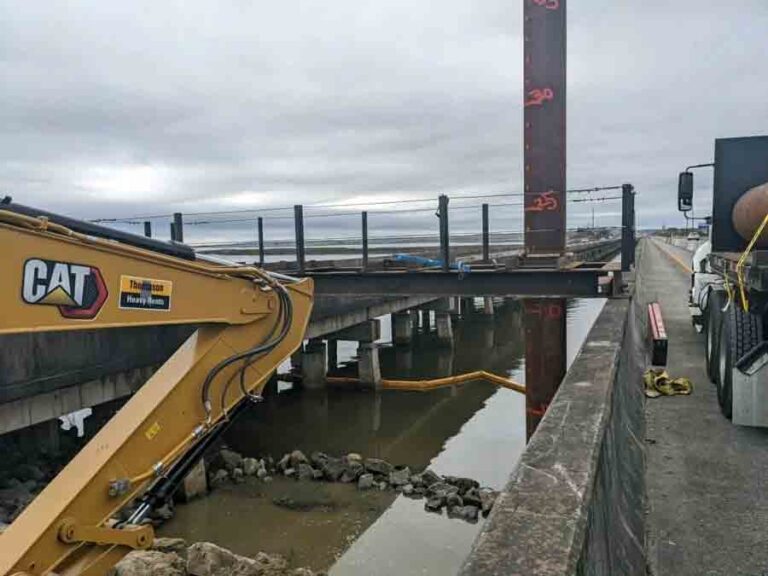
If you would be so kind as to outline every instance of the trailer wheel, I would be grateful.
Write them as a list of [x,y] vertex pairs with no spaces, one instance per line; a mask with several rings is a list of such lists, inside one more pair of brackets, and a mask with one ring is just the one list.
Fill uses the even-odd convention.
[[718,375],[716,381],[718,403],[723,414],[727,418],[731,418],[732,412],[732,381],[734,338],[734,307],[733,302],[728,312],[722,315],[722,323],[720,334],[718,350]]
[[711,381],[716,384],[719,376],[718,364],[719,360],[719,345],[722,320],[722,309],[724,298],[723,292],[718,290],[710,290],[707,300],[707,307],[705,313],[705,322],[704,326],[706,339],[705,344],[705,349],[707,374]]
[[730,418],[732,414],[733,382],[733,373],[736,363],[748,352],[762,341],[762,324],[760,318],[742,310],[736,302],[732,302],[728,312],[723,314],[718,357],[718,400],[722,411],[725,416]]

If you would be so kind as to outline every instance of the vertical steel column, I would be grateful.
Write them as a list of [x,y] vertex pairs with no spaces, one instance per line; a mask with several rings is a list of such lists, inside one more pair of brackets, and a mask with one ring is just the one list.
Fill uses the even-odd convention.
[[367,271],[368,265],[368,255],[369,257],[368,248],[368,215],[367,211],[363,211],[362,214],[362,270],[363,272]]
[[304,273],[305,269],[305,253],[304,230],[303,207],[302,205],[294,205],[295,236],[296,248],[297,267],[300,273]]
[[635,244],[634,201],[634,187],[630,184],[624,184],[622,187],[622,219],[621,242],[621,267],[622,271],[629,271],[634,261]]
[[482,246],[483,262],[490,262],[489,237],[489,207],[487,203],[483,203],[482,206]]
[[173,229],[175,236],[174,240],[178,242],[184,242],[183,223],[183,218],[181,213],[174,213],[173,218],[174,224]]
[[442,269],[447,272],[450,268],[450,250],[449,233],[448,210],[449,197],[445,195],[439,195],[439,201],[438,212],[440,227],[440,254],[442,261]]
[[152,225],[151,221],[146,221],[143,223],[144,229],[144,236],[148,238],[152,238]]
[[175,226],[174,222],[170,222],[170,237],[171,241],[176,241],[176,235]]
[[263,267],[265,263],[265,248],[264,244],[263,223],[263,218],[259,216],[257,220],[258,234],[259,258],[259,266]]
[[525,299],[524,304],[524,312],[526,375],[526,407],[527,439],[533,434],[557,391],[566,373],[566,300],[551,298]]
[[561,255],[565,252],[566,234],[566,0],[524,0],[524,159],[525,249],[527,255]]
[[[524,0],[524,206],[525,252],[527,256],[559,256],[565,253],[566,242],[566,0]],[[562,299],[530,299],[525,301],[526,396],[527,428],[528,439],[533,434],[566,373],[566,301]]]
[[631,208],[631,218],[632,242],[631,261],[631,265],[634,266],[635,264],[637,240],[636,235],[636,224],[635,201],[635,191],[633,186],[630,200]]

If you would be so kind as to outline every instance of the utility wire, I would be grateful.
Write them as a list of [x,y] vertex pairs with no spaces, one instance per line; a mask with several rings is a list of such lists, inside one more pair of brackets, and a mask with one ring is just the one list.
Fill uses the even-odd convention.
[[[351,203],[324,203],[303,205],[305,209],[320,208],[335,208],[371,206],[379,206],[412,203],[435,202],[435,197],[385,201],[375,201]],[[239,214],[256,212],[257,213],[276,212],[292,210],[294,206],[282,206],[280,207],[270,207],[234,210],[195,212],[185,212],[183,216],[210,216]],[[119,218],[101,218],[90,221],[96,223],[129,223],[160,219],[173,218],[173,213],[163,214],[144,215]],[[533,193],[508,192],[502,193],[451,195],[450,200],[464,200],[505,197],[523,197]],[[579,194],[621,189],[621,186],[606,186],[598,187],[566,190],[566,194]]]

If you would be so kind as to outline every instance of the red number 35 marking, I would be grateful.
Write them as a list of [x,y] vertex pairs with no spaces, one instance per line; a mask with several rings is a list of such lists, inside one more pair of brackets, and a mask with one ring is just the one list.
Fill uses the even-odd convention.
[[532,0],[534,4],[545,8],[549,10],[557,10],[560,6],[560,0]]

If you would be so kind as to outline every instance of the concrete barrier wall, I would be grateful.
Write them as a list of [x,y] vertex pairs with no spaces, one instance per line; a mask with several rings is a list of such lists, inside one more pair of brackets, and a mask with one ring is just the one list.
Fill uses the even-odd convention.
[[645,546],[645,431],[644,394],[641,378],[645,365],[645,314],[639,302],[633,302],[629,307],[625,332],[619,358],[618,370],[611,396],[611,412],[608,418],[597,464],[597,472],[588,511],[587,529],[577,572],[586,575],[646,575]]
[[63,388],[163,363],[195,329],[188,326],[170,326],[166,327],[144,327],[86,331],[66,333],[62,332],[38,333],[0,336],[0,404],[51,392]]
[[598,318],[548,411],[530,442],[508,484],[503,491],[461,572],[462,576],[515,575],[645,575],[644,544],[644,420],[641,372],[643,363],[642,316],[630,300],[610,300]]
[[686,238],[679,237],[657,236],[658,239],[663,242],[687,251],[687,252],[694,253],[703,242],[707,241],[707,237],[700,238],[697,240],[689,240]]

